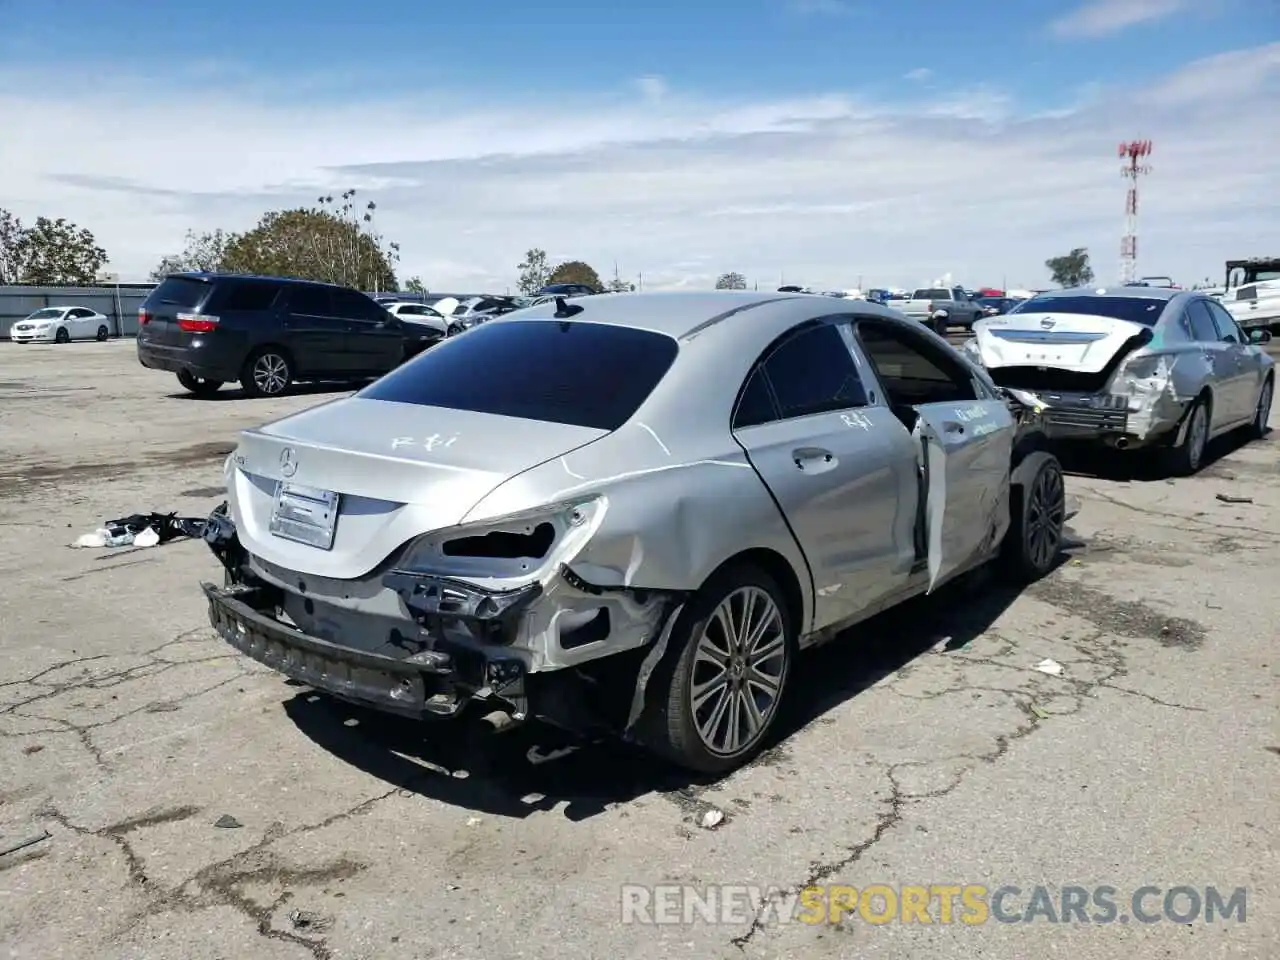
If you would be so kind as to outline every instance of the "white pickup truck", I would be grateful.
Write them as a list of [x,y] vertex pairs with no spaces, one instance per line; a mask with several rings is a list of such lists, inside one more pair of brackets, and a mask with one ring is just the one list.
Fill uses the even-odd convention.
[[949,326],[960,326],[971,329],[974,322],[983,316],[982,306],[969,298],[960,287],[946,288],[917,288],[908,301],[892,304],[895,308],[906,314],[909,318],[923,323],[944,336]]

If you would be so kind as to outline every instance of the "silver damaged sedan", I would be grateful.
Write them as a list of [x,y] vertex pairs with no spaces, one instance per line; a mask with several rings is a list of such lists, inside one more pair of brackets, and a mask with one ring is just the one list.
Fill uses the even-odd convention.
[[788,687],[796,654],[883,610],[996,559],[1014,577],[1035,579],[1056,564],[1065,516],[1063,473],[1047,447],[1035,399],[1003,389],[935,334],[874,303],[800,294],[709,292],[620,294],[536,304],[444,342],[356,394],[245,432],[225,465],[229,500],[211,515],[205,538],[227,571],[222,585],[204,583],[213,626],[233,647],[295,679],[345,700],[419,719],[477,713],[509,723],[536,717],[582,736],[622,736],[690,769],[719,774],[744,763],[764,746]]

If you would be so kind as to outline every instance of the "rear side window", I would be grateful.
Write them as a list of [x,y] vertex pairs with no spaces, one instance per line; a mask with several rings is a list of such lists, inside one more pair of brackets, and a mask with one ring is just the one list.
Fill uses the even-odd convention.
[[289,307],[292,312],[297,314],[319,316],[330,316],[333,310],[329,288],[299,285],[290,290],[289,299]]
[[780,408],[781,418],[786,419],[867,405],[867,396],[853,357],[835,325],[827,324],[794,335],[776,348],[764,363],[764,368]]
[[489,322],[424,353],[358,393],[361,398],[470,411],[613,431],[626,423],[664,377],[679,351],[675,339],[655,332],[589,322],[530,320]]
[[199,306],[212,288],[207,282],[184,277],[170,277],[163,280],[147,299],[149,303],[170,305],[182,309],[193,309]]
[[387,319],[385,308],[364,294],[352,290],[342,289],[336,289],[331,292],[332,296],[333,308],[335,315],[345,318],[369,321],[378,321]]
[[218,299],[216,309],[220,311],[268,311],[273,305],[279,290],[278,285],[263,281],[238,281],[229,283],[225,281],[219,284]]
[[1217,342],[1220,338],[1211,316],[1203,301],[1196,300],[1187,305],[1186,312],[1194,340],[1204,343],[1210,343]]

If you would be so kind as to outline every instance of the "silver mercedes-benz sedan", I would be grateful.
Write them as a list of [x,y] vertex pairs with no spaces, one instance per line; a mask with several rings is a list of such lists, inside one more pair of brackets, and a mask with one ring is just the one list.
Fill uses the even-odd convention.
[[1038,426],[1038,406],[998,387],[939,337],[876,303],[798,294],[709,292],[620,294],[545,303],[491,321],[430,350],[356,394],[245,432],[225,465],[229,500],[211,516],[205,537],[227,571],[223,585],[204,584],[213,625],[235,648],[295,679],[352,702],[417,718],[473,712],[517,721],[536,717],[585,736],[621,735],[693,770],[727,772],[761,750],[779,711],[797,653],[884,609],[1000,557],[1011,575],[1035,579],[1056,563],[1065,513],[1063,475]]

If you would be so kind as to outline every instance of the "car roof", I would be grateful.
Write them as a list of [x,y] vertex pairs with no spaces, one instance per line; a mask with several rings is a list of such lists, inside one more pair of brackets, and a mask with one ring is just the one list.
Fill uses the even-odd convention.
[[[588,298],[572,299],[572,305],[581,308],[572,315],[573,320],[623,326],[663,333],[676,339],[682,339],[735,314],[748,312],[756,307],[785,302],[823,304],[855,302],[861,311],[893,319],[899,316],[895,311],[869,301],[837,301],[832,298],[813,294],[743,291],[661,291],[599,294]],[[556,304],[553,299],[500,316],[494,322],[515,322],[538,319],[555,319]],[[831,306],[830,313],[841,313],[842,307]]]
[[305,279],[251,274],[210,272],[202,271],[186,271],[167,275],[166,280],[170,277],[178,277],[206,282],[218,280],[245,280],[264,281],[287,285],[321,286],[337,289],[350,289],[337,284]]
[[1047,291],[1036,295],[1035,300],[1040,301],[1061,297],[1110,298],[1150,299],[1168,301],[1193,291],[1163,287],[1139,286],[1127,286],[1120,285],[1112,287],[1078,287]]

